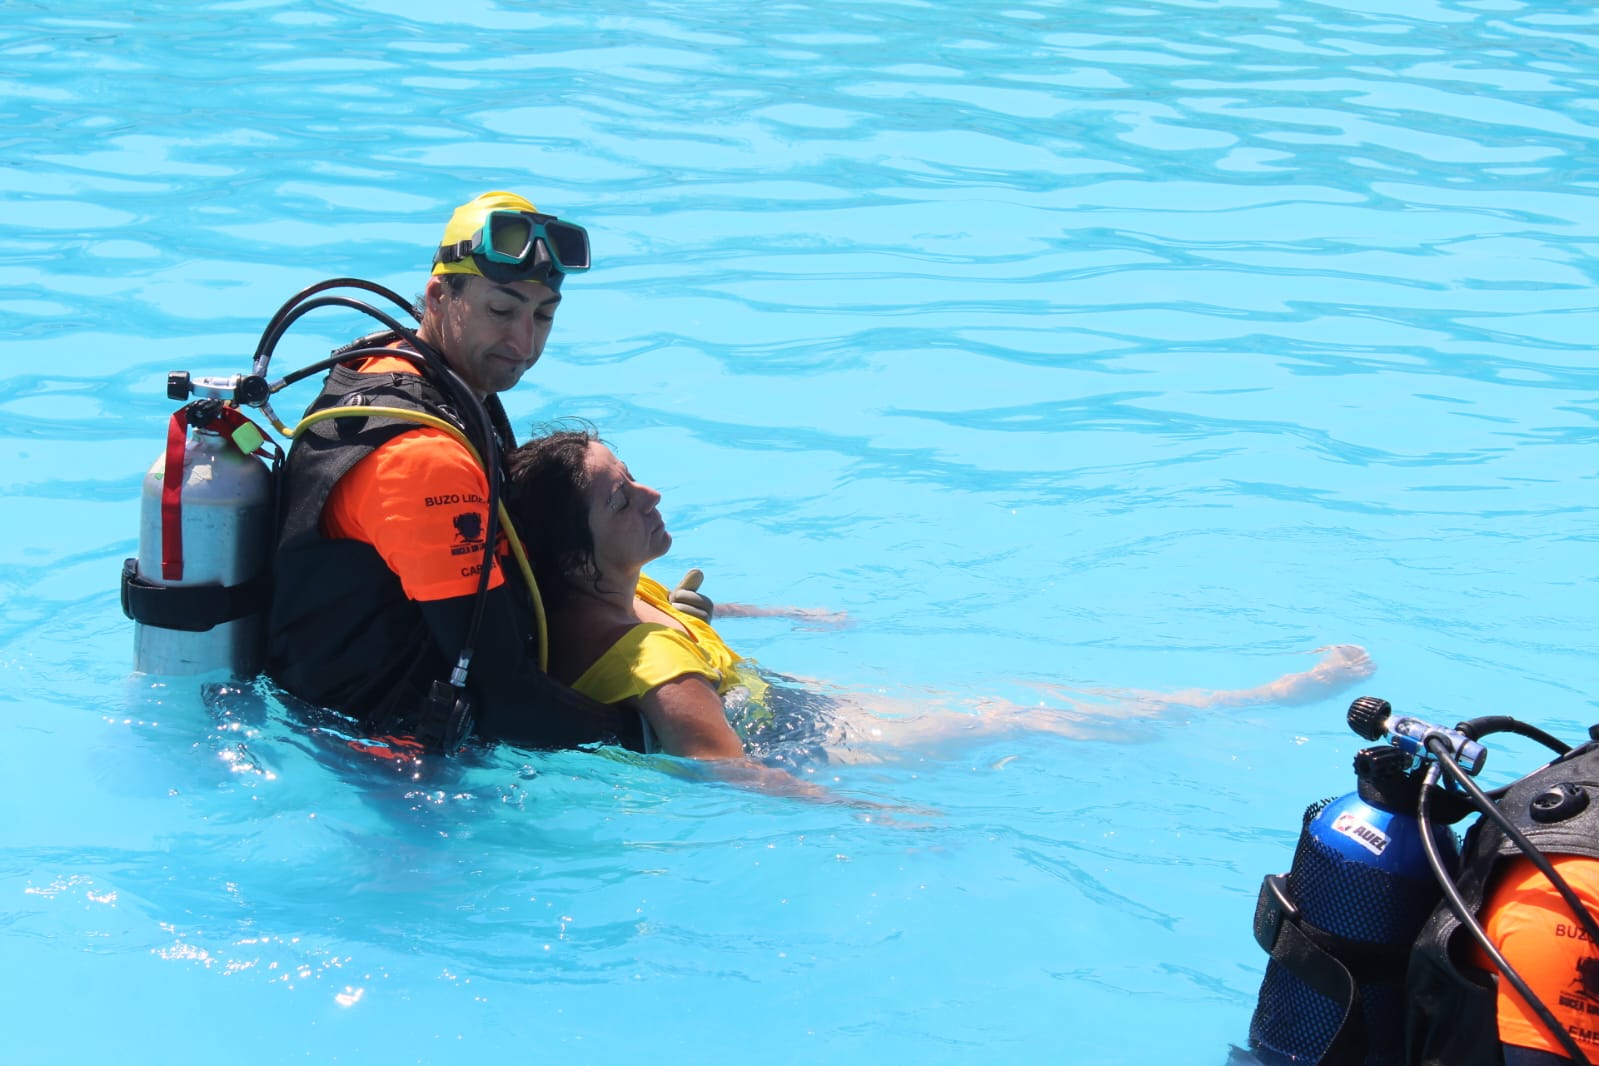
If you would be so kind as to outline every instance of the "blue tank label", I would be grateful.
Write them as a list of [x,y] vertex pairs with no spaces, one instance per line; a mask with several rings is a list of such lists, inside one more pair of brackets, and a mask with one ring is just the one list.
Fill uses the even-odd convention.
[[1359,844],[1374,855],[1379,856],[1387,849],[1390,839],[1388,835],[1350,812],[1339,813],[1332,823],[1332,829]]

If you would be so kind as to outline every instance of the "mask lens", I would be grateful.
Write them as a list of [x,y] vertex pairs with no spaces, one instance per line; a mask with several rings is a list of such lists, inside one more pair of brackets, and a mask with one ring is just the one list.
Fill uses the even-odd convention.
[[534,228],[532,221],[521,213],[496,211],[490,215],[487,226],[488,246],[482,249],[482,254],[493,261],[507,263],[520,263],[526,258],[533,244]]
[[589,243],[586,231],[580,226],[556,220],[548,220],[542,227],[553,256],[563,270],[587,270],[590,265]]

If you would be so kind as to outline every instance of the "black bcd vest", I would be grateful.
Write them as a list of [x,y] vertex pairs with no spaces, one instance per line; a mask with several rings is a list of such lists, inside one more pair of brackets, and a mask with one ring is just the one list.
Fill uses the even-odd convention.
[[[314,424],[297,434],[281,472],[279,525],[268,641],[268,675],[298,698],[348,714],[368,728],[391,728],[412,718],[433,682],[448,677],[451,667],[434,643],[423,615],[372,546],[355,540],[325,538],[320,531],[321,514],[334,484],[380,445],[417,426],[414,422],[388,417],[337,417]],[[364,373],[336,365],[307,414],[337,406],[382,406],[427,413],[466,429],[442,392],[422,374]],[[513,441],[502,409],[495,397],[485,403],[506,447]]]
[[[1416,939],[1407,975],[1406,1063],[1410,1066],[1503,1066],[1496,1016],[1496,989],[1492,979],[1469,961],[1473,940],[1446,903],[1440,903]],[[1539,850],[1551,855],[1576,855],[1599,859],[1599,742],[1588,742],[1512,785],[1498,801],[1500,810]],[[1505,861],[1521,853],[1498,825],[1484,816],[1466,834],[1463,865],[1455,884],[1468,908],[1479,915],[1493,880]],[[1540,803],[1542,820],[1534,817],[1534,802],[1561,785],[1576,785],[1589,797],[1586,805],[1566,804],[1550,818],[1550,802]]]

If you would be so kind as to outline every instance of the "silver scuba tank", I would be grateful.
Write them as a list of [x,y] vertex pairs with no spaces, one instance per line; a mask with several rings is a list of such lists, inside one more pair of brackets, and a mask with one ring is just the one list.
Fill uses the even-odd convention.
[[[122,591],[124,611],[135,621],[134,669],[147,674],[185,676],[224,671],[239,679],[253,676],[263,667],[269,566],[274,522],[274,483],[271,468],[255,452],[262,447],[262,434],[246,419],[215,401],[197,401],[175,415],[167,449],[152,465],[143,481],[138,557],[124,564]],[[179,417],[186,422],[188,433],[179,439]],[[181,466],[175,452],[181,438]]]

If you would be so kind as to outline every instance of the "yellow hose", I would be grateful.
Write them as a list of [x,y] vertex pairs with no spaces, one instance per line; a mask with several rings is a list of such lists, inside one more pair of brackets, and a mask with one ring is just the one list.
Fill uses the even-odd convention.
[[[460,429],[445,420],[423,412],[380,406],[340,406],[321,410],[308,415],[292,428],[272,418],[275,428],[287,438],[292,438],[312,424],[341,417],[386,417],[434,428],[446,433],[465,447],[478,465],[486,470],[485,464],[472,443]],[[546,617],[538,587],[523,546],[502,500],[497,501],[496,511],[500,524],[532,598],[537,628],[538,666],[543,671],[548,672],[548,642]]]

